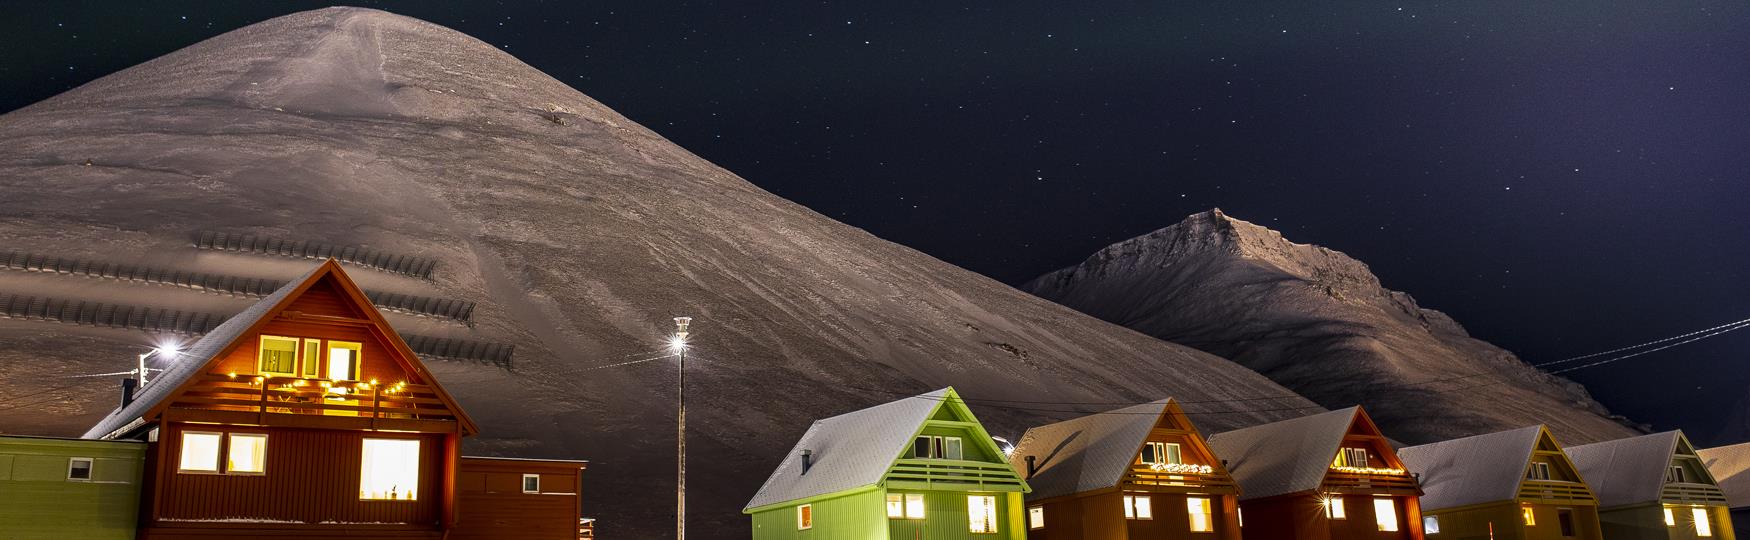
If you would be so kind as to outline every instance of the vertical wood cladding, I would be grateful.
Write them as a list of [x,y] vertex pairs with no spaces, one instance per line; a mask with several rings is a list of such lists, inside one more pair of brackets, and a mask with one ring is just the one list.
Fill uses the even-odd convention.
[[[253,520],[308,524],[402,524],[436,527],[440,518],[443,478],[449,468],[444,463],[444,439],[453,435],[423,435],[324,430],[171,424],[161,434],[157,475],[162,488],[155,517],[159,525],[180,526],[225,520]],[[359,497],[362,444],[365,438],[400,438],[421,440],[419,489],[416,501],[361,501]],[[181,432],[185,430],[268,434],[265,475],[179,473]]]
[[[580,515],[581,463],[528,460],[505,460],[485,458],[462,458],[457,478],[459,521],[450,538],[455,540],[513,538],[535,540],[576,540]],[[539,493],[524,493],[522,483],[524,474],[537,474],[540,478]]]

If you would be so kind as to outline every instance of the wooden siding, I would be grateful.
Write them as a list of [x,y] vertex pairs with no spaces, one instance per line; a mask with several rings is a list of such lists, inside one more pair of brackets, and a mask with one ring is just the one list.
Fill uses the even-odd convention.
[[1702,537],[1697,535],[1693,517],[1693,506],[1672,506],[1676,525],[1668,527],[1664,521],[1664,504],[1646,504],[1633,506],[1620,507],[1599,511],[1599,519],[1603,537],[1610,540],[1736,540],[1736,534],[1733,529],[1729,510],[1723,506],[1706,506],[1712,537]]
[[[146,445],[142,443],[0,436],[0,538],[72,538],[96,540],[130,540],[135,537]],[[93,459],[90,481],[68,480],[70,458]]]
[[[454,435],[418,435],[326,430],[172,424],[165,426],[160,439],[155,475],[159,479],[154,512],[149,517],[151,526],[178,528],[222,526],[221,520],[255,520],[281,522],[291,527],[328,524],[400,525],[406,528],[436,529],[442,515],[444,478],[453,467],[446,463],[445,439]],[[421,440],[419,488],[416,501],[360,501],[359,496],[362,441],[367,438],[401,438]],[[268,434],[265,475],[177,473],[180,456],[180,435],[185,430]]]
[[[1450,509],[1428,513],[1439,520],[1440,533],[1426,535],[1428,540],[1465,540],[1490,538],[1491,529],[1496,540],[1599,540],[1603,538],[1596,508],[1589,506],[1530,504],[1508,501],[1498,503]],[[1558,511],[1566,508],[1573,512],[1575,528],[1573,536],[1562,536],[1558,522]],[[1524,506],[1532,507],[1535,525],[1529,527],[1524,525],[1522,510]]]
[[[580,517],[582,463],[534,460],[507,460],[483,458],[462,458],[457,478],[459,519],[450,537],[455,540],[511,538],[538,540],[577,540]],[[539,493],[523,493],[523,474],[540,475]]]
[[885,492],[878,488],[812,502],[813,528],[805,530],[798,530],[796,505],[781,506],[752,514],[752,539],[760,540],[888,540],[888,521],[885,512]]
[[[1024,523],[1019,520],[1024,512],[1020,493],[924,492],[926,508],[925,519],[889,519],[888,523],[889,539],[896,540],[1021,540],[1027,538]],[[997,534],[974,534],[970,532],[968,497],[973,495],[993,496],[997,502],[999,519]],[[892,490],[896,493],[905,493],[905,490]],[[884,499],[881,511],[885,512]]]
[[1240,529],[1245,540],[1423,540],[1421,513],[1416,496],[1391,495],[1398,518],[1398,531],[1379,531],[1373,503],[1376,496],[1351,494],[1338,495],[1344,502],[1346,519],[1328,519],[1319,497],[1311,494],[1295,494],[1241,502],[1245,525]]

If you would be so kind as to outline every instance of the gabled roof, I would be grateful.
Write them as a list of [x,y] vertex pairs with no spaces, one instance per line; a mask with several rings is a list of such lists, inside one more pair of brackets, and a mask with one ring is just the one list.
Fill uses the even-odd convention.
[[[747,504],[744,511],[776,504],[881,484],[888,471],[905,451],[928,420],[941,408],[950,407],[965,418],[972,419],[971,413],[951,387],[815,421]],[[981,445],[992,455],[1003,455],[992,440],[981,433],[966,444]],[[804,474],[801,455],[802,450],[810,450],[812,464]]]
[[[1033,457],[1036,470],[1026,480],[1032,491],[1028,499],[1043,499],[1116,487],[1130,470],[1153,429],[1167,420],[1170,414],[1183,418],[1183,413],[1171,398],[1160,400],[1029,429],[1023,436],[1010,459],[1011,466],[1024,474],[1027,469],[1026,457]],[[1201,439],[1187,420],[1184,427],[1201,443]]]
[[478,428],[421,363],[417,356],[334,259],[328,259],[227,320],[172,359],[169,367],[138,392],[133,402],[112,412],[81,436],[94,439],[123,436],[157,417],[169,404],[169,398],[180,393],[213,363],[223,358],[238,347],[240,338],[257,332],[312,286],[329,277],[368,319],[384,330],[379,335],[411,363],[409,373],[417,374],[451,410],[461,424],[464,436],[476,433]]
[[1542,426],[1527,427],[1398,449],[1398,455],[1409,471],[1420,474],[1424,494],[1420,499],[1423,510],[1436,510],[1492,502],[1516,500],[1535,448],[1544,431]]
[[1228,461],[1228,471],[1242,490],[1241,500],[1247,500],[1315,490],[1319,489],[1351,425],[1360,418],[1359,406],[1211,435],[1207,442],[1213,453]]
[[[1679,430],[1570,447],[1565,449],[1597,496],[1601,507],[1606,507],[1655,502],[1661,499],[1667,473],[1680,443],[1684,438]],[[1713,483],[1711,476],[1706,483]]]
[[1697,454],[1726,495],[1729,507],[1735,509],[1750,507],[1750,442],[1697,450]]

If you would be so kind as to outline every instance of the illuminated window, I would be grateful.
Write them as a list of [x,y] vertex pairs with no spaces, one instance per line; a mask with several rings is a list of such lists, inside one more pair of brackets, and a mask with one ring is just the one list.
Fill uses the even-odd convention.
[[1570,537],[1575,535],[1573,517],[1571,509],[1562,508],[1557,510],[1558,523],[1561,536],[1566,537]]
[[301,370],[302,376],[308,378],[315,378],[320,376],[319,371],[321,366],[320,357],[322,349],[321,344],[321,340],[305,338],[303,342],[302,369]]
[[1533,509],[1531,506],[1522,506],[1522,518],[1526,526],[1536,526],[1536,521]]
[[540,474],[522,474],[522,492],[528,494],[536,494],[540,493]]
[[1028,515],[1029,529],[1036,530],[1044,528],[1044,515],[1042,507],[1032,507],[1028,509]]
[[259,370],[262,374],[288,376],[295,376],[297,372],[297,357],[299,340],[292,338],[262,335],[260,339],[259,362]]
[[905,495],[905,517],[908,519],[925,519],[925,499],[923,494],[910,493]]
[[178,471],[183,472],[211,472],[215,473],[219,471],[219,459],[221,440],[221,434],[208,432],[183,432],[181,444]]
[[267,444],[267,434],[247,434],[235,433],[229,435],[227,471],[231,473],[248,474],[265,474],[265,456]]
[[1346,512],[1343,499],[1338,495],[1332,494],[1323,499],[1323,503],[1327,518],[1332,519],[1346,519]]
[[361,460],[360,500],[416,500],[418,491],[420,456],[420,441],[408,439],[364,439]]
[[886,494],[886,513],[888,518],[904,518],[904,498],[902,494],[892,493]]
[[998,511],[996,505],[996,500],[994,496],[986,496],[974,495],[968,497],[969,529],[971,533],[997,533]]
[[1191,532],[1213,532],[1210,500],[1206,498],[1190,497],[1187,500],[1187,509],[1189,516],[1189,526]]
[[1437,516],[1424,516],[1423,519],[1424,532],[1427,534],[1436,534],[1440,532],[1440,528],[1439,521]]
[[1152,519],[1152,507],[1150,497],[1146,496],[1124,496],[1123,499],[1125,519],[1140,519],[1145,520]]
[[811,504],[805,504],[797,507],[797,526],[799,530],[806,530],[812,528],[812,508]]
[[1369,466],[1369,461],[1367,449],[1362,448],[1342,448],[1334,461],[1333,466],[1338,467],[1351,467],[1364,468]]
[[1686,472],[1684,468],[1680,466],[1673,466],[1669,468],[1666,481],[1669,483],[1687,483]]
[[1236,512],[1236,524],[1240,527],[1244,527],[1243,512],[1243,508],[1235,508]]
[[72,481],[88,481],[92,479],[93,458],[80,458],[76,457],[69,459],[69,464],[67,476],[67,480]]
[[1712,537],[1711,526],[1708,514],[1705,508],[1696,507],[1692,509],[1692,515],[1694,520],[1696,533],[1698,537]]
[[1531,464],[1531,467],[1527,470],[1527,474],[1526,478],[1532,480],[1551,480],[1551,473],[1550,464],[1540,462]]
[[1379,531],[1390,532],[1395,532],[1399,530],[1399,524],[1394,501],[1390,498],[1382,498],[1374,498],[1374,511],[1376,519],[1376,523]]
[[328,369],[327,378],[334,380],[357,380],[361,348],[361,344],[357,343],[334,341],[328,341]]
[[1673,508],[1667,506],[1663,508],[1663,512],[1664,522],[1667,527],[1675,527],[1676,525]]

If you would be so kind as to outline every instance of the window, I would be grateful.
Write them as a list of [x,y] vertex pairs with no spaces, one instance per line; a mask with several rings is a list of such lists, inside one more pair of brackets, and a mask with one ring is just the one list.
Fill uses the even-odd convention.
[[522,492],[528,494],[536,494],[540,493],[540,482],[541,478],[539,474],[522,474]]
[[1697,507],[1692,509],[1692,514],[1695,525],[1695,529],[1697,537],[1712,537],[1711,526],[1706,508]]
[[1147,442],[1142,451],[1139,461],[1144,464],[1182,464],[1182,454],[1180,445],[1176,443]]
[[1043,529],[1045,525],[1044,522],[1044,513],[1042,507],[1030,507],[1028,510],[1028,517],[1029,529],[1034,530]]
[[923,494],[911,493],[905,495],[905,515],[906,519],[925,519],[925,499]]
[[886,513],[888,518],[904,518],[905,514],[904,495],[895,493],[890,493],[886,495]]
[[1574,524],[1572,510],[1564,508],[1557,511],[1558,521],[1561,536],[1566,537],[1574,536]]
[[806,530],[812,528],[812,508],[811,504],[805,504],[797,507],[797,526],[798,530]]
[[219,459],[221,440],[221,434],[208,432],[182,432],[179,462],[179,472],[206,472],[215,473],[219,472]]
[[1189,527],[1191,532],[1212,532],[1213,528],[1210,499],[1190,496],[1187,500],[1187,509],[1189,516]]
[[1530,480],[1551,480],[1551,473],[1550,464],[1539,462],[1531,464],[1531,467],[1528,469],[1526,478]]
[[311,339],[307,338],[303,340],[302,375],[307,378],[314,378],[319,377],[321,347],[321,341],[318,339]]
[[957,437],[945,437],[946,445],[946,452],[944,455],[945,459],[958,460],[964,459],[962,439]]
[[1244,527],[1243,518],[1243,508],[1236,508],[1236,524],[1240,527]]
[[297,375],[297,356],[299,340],[292,338],[262,335],[260,339],[259,370],[262,374],[271,375],[293,376]]
[[1382,498],[1374,498],[1374,512],[1376,519],[1376,523],[1379,531],[1388,532],[1395,532],[1399,530],[1399,523],[1394,501],[1390,498]]
[[1364,468],[1369,466],[1369,461],[1367,449],[1362,448],[1342,448],[1339,453],[1333,465],[1336,467],[1351,467]]
[[362,345],[358,343],[335,341],[328,341],[328,378],[332,380],[357,380],[360,355]]
[[1346,514],[1344,502],[1340,495],[1328,495],[1323,501],[1327,518],[1332,519],[1346,519]]
[[361,457],[361,469],[360,500],[416,500],[419,480],[420,441],[409,439],[364,439]]
[[1147,520],[1152,519],[1152,508],[1151,501],[1149,496],[1124,496],[1123,499],[1125,518]]
[[1522,518],[1526,526],[1536,526],[1536,521],[1533,509],[1531,506],[1522,506]]
[[227,471],[231,473],[248,474],[265,474],[265,456],[268,436],[264,434],[250,434],[234,433],[228,435],[229,441]]
[[1684,468],[1680,466],[1672,466],[1668,471],[1667,480],[1666,478],[1667,483],[1687,483],[1686,472]]
[[93,458],[69,458],[69,464],[67,476],[67,480],[72,481],[88,481],[92,479]]
[[995,496],[968,495],[969,529],[971,533],[997,533],[998,514]]
[[1667,527],[1675,527],[1676,525],[1673,508],[1667,506],[1663,508],[1663,514],[1664,522]]
[[1423,516],[1423,525],[1425,534],[1436,534],[1440,532],[1439,520],[1437,516]]
[[949,459],[958,460],[963,459],[963,443],[960,437],[950,437],[923,435],[915,438],[913,456],[917,458],[936,459]]

